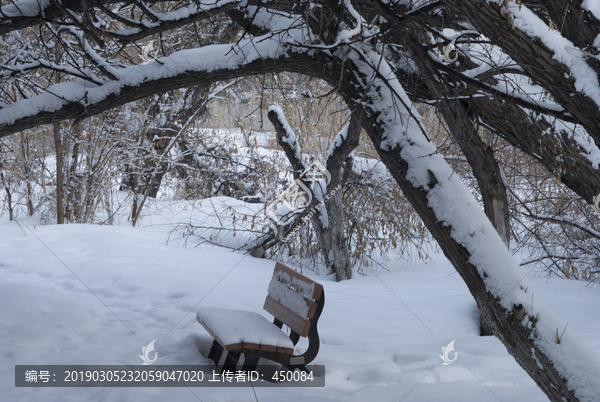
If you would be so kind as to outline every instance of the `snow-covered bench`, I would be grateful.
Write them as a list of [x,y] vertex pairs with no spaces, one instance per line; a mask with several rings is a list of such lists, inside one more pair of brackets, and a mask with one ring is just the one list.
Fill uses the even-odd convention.
[[[223,366],[223,370],[235,370],[241,354],[245,356],[242,370],[253,370],[261,357],[276,362],[292,370],[296,368],[306,370],[305,365],[313,361],[319,351],[319,337],[317,331],[317,322],[324,306],[324,293],[322,285],[277,262],[273,276],[268,288],[268,294],[263,308],[274,317],[274,321],[270,322],[260,314],[239,310],[230,310],[219,308],[201,308],[197,313],[197,321],[213,336],[214,340],[208,357],[218,366],[223,350],[228,351]],[[308,349],[302,354],[294,356],[294,347],[301,337],[308,337]],[[282,331],[283,324],[291,330],[289,335]]]

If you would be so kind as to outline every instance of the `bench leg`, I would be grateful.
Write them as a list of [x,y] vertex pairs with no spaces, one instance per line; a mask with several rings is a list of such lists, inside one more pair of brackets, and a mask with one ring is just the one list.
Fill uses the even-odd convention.
[[223,347],[215,340],[214,340],[208,356],[208,358],[214,362],[217,367],[221,356],[223,351]]
[[257,355],[245,355],[245,359],[242,370],[247,371],[254,371],[256,368],[258,364],[260,357]]
[[291,335],[290,333],[289,337],[292,341],[294,346],[297,344],[300,338],[300,335],[294,331],[291,331]]
[[229,353],[228,351],[223,367],[223,371],[227,370],[234,371],[235,371],[236,368],[241,354],[240,352],[230,351]]

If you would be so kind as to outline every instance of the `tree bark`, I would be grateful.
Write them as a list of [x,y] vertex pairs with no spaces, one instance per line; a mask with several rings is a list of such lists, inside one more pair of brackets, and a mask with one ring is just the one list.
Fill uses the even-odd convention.
[[[55,110],[39,111],[25,107],[15,115],[14,110],[41,101],[35,98],[21,100],[0,109],[3,119],[0,128],[0,137],[28,128],[72,118],[81,118],[153,94],[192,85],[200,80],[210,82],[266,72],[289,71],[312,75],[324,79],[340,93],[353,111],[364,112],[362,124],[383,161],[450,261],[464,280],[486,319],[509,352],[552,401],[593,400],[593,396],[574,396],[580,390],[590,393],[598,390],[597,383],[578,384],[574,367],[585,359],[586,367],[600,375],[596,350],[589,348],[567,329],[564,341],[557,337],[556,342],[548,346],[554,335],[553,324],[564,325],[537,296],[535,304],[523,303],[535,290],[522,273],[472,196],[430,144],[412,111],[412,104],[379,50],[389,46],[403,49],[402,35],[390,35],[383,29],[385,44],[374,32],[395,22],[387,17],[366,19],[357,14],[366,6],[368,12],[390,6],[392,15],[402,14],[403,23],[414,20],[414,14],[406,2],[408,10],[396,10],[383,1],[360,0],[356,6],[359,11],[351,10],[356,2],[334,3],[321,1],[306,14],[301,8],[294,9],[294,24],[302,25],[301,15],[308,16],[302,34],[311,31],[324,37],[302,43],[292,35],[287,38],[278,24],[288,21],[279,17],[280,9],[272,10],[273,24],[239,9],[230,12],[241,26],[253,28],[252,32],[267,32],[275,25],[282,35],[263,37],[253,42],[244,42],[244,54],[240,57],[242,45],[220,49],[230,53],[219,58],[214,47],[208,52],[189,52],[188,57],[211,56],[223,63],[210,70],[198,71],[199,66],[174,72],[163,65],[155,67],[152,76],[130,75],[126,85],[108,76],[107,83],[90,89],[92,101],[88,102],[87,89],[67,94]],[[587,97],[574,77],[578,72],[561,62],[539,37],[533,37],[519,28],[519,21],[511,17],[520,13],[518,3],[507,0],[501,4],[480,0],[440,0],[445,12],[454,11],[456,17],[448,23],[457,28],[465,20],[493,43],[499,46],[522,68],[521,72],[546,89],[564,110],[537,106],[534,102],[494,90],[480,80],[469,78],[438,62],[438,70],[456,80],[456,84],[476,87],[483,96],[496,96],[503,101],[571,123],[581,124],[595,143],[594,153],[600,143],[600,113],[593,97]],[[516,286],[504,295],[494,287],[503,281],[512,283]],[[538,146],[537,138],[522,139],[530,152]],[[598,72],[598,59],[584,61],[593,71]],[[425,28],[438,36],[444,23]],[[577,188],[577,180],[586,179],[573,173],[573,185]],[[519,135],[518,123],[515,119],[513,135]],[[536,311],[546,321],[538,325]],[[371,27],[369,21],[377,21],[378,27]],[[166,61],[176,62],[180,54]],[[569,169],[578,170],[572,161]],[[519,282],[529,286],[518,288]],[[598,179],[587,179],[597,184]]]
[[64,224],[65,220],[64,193],[64,172],[63,165],[64,145],[62,141],[61,128],[60,123],[55,123],[53,126],[54,141],[56,165],[56,202],[57,220],[57,224]]
[[[441,0],[457,14],[469,21],[479,32],[489,38],[516,62],[536,82],[545,88],[561,106],[573,116],[586,130],[594,140],[596,144],[600,144],[600,119],[599,106],[592,98],[585,95],[575,84],[575,79],[570,73],[570,67],[563,64],[554,56],[554,52],[546,47],[539,38],[530,36],[515,25],[510,11],[503,11],[504,6],[481,0]],[[598,73],[600,69],[600,62],[594,59],[589,61],[588,65]],[[566,8],[567,0],[561,1],[562,9]],[[516,4],[509,1],[505,3],[512,6]],[[593,85],[599,85],[597,80]]]
[[25,174],[26,186],[26,200],[27,204],[28,216],[33,216],[34,212],[32,197],[31,175],[31,171],[28,164],[29,154],[29,144],[27,134],[21,132],[20,139],[20,145],[21,157],[23,161],[23,170]]
[[[343,195],[342,168],[344,163],[348,158],[353,150],[358,147],[359,143],[361,128],[361,116],[359,112],[353,112],[350,117],[345,138],[340,135],[335,139],[329,156],[326,162],[326,167],[331,175],[331,181],[327,184],[325,202],[328,218],[328,225],[326,232],[329,239],[331,257],[330,262],[337,281],[346,280],[352,278],[352,269],[346,235],[346,221],[344,217],[343,202]],[[343,141],[337,145],[338,138]]]
[[[173,73],[165,66],[166,77],[152,79],[121,86],[118,90],[109,90],[105,97],[95,103],[84,104],[80,101],[86,96],[84,91],[77,100],[65,100],[59,108],[53,111],[38,111],[15,119],[9,124],[0,123],[0,138],[26,129],[71,119],[79,120],[92,116],[136,100],[167,91],[197,85],[198,82],[211,83],[228,80],[244,76],[287,71],[317,75],[310,62],[313,58],[300,54],[293,58],[283,55],[270,58],[259,59],[245,63],[234,69],[226,67],[208,71],[191,69],[178,73]],[[226,56],[227,50],[223,49],[223,57],[229,60],[230,56]],[[27,102],[27,99],[18,102]]]
[[422,76],[431,96],[440,100],[436,106],[441,113],[453,136],[467,160],[478,183],[484,206],[484,211],[508,249],[510,241],[510,231],[509,208],[507,191],[501,170],[493,151],[481,138],[478,133],[477,112],[461,101],[450,100],[457,96],[452,86],[445,82],[445,77],[431,64],[431,59],[414,38],[406,35],[406,42],[412,52],[415,61],[420,67]]
[[9,215],[9,220],[13,222],[14,215],[13,217],[12,199],[12,195],[10,190],[10,186],[5,177],[4,171],[3,168],[2,157],[0,153],[0,181],[5,192],[6,192]]

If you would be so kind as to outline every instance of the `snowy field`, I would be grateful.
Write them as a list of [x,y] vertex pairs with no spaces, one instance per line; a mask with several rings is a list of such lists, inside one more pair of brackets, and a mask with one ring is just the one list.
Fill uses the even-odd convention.
[[[161,225],[141,227],[82,225],[40,226],[34,217],[17,224],[0,217],[0,401],[225,401],[408,401],[518,401],[539,402],[548,400],[495,337],[478,337],[478,316],[473,299],[456,271],[439,255],[435,264],[408,266],[405,262],[389,261],[374,274],[356,275],[349,281],[337,284],[332,277],[303,272],[324,285],[327,300],[318,326],[322,345],[314,364],[326,365],[326,388],[52,388],[15,388],[14,367],[21,364],[141,364],[142,347],[156,338],[157,364],[210,364],[195,345],[206,355],[212,339],[196,321],[195,312],[199,307],[214,306],[250,310],[271,317],[261,308],[275,263],[215,247],[183,248],[177,245],[165,245],[168,233]],[[600,291],[582,282],[532,277],[533,282],[548,303],[576,332],[600,352]],[[454,339],[457,361],[443,367],[439,354]]]

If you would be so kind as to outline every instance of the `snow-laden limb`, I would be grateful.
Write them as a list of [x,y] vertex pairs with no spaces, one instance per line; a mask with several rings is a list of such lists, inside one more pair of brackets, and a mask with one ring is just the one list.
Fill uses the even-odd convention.
[[269,107],[268,112],[276,114],[277,121],[282,125],[282,130],[277,130],[278,141],[287,143],[289,147],[283,149],[287,153],[289,149],[293,154],[287,157],[292,163],[295,173],[301,173],[306,169],[306,165],[303,160],[301,155],[302,153],[298,140],[293,130],[287,121],[287,120],[283,111],[279,105],[273,105]]
[[[563,133],[568,138],[572,140],[579,146],[581,150],[580,154],[586,158],[595,169],[600,169],[600,149],[593,140],[591,136],[579,125],[557,120],[555,123],[555,130]],[[549,121],[552,119],[548,116],[545,117]]]
[[18,0],[11,3],[0,8],[0,16],[5,18],[28,17],[32,17],[40,15],[40,12],[47,8],[52,2],[51,0]]
[[[207,19],[219,13],[230,11],[240,4],[242,0],[228,0],[209,3],[202,2],[200,7],[195,3],[182,7],[172,11],[161,13],[147,9],[155,18],[156,22],[141,21],[131,20],[130,25],[133,27],[125,30],[106,31],[106,34],[125,43],[135,41],[155,34],[160,33],[190,24],[196,22]],[[121,18],[122,22],[127,19]]]
[[[475,74],[480,76],[485,74],[491,70],[484,69],[482,72],[477,69],[463,72],[459,72],[449,67],[442,66],[433,52],[429,52],[430,56],[437,62],[439,67],[453,78],[463,81],[467,85],[473,88],[479,88],[479,97],[489,97],[494,96],[518,105],[523,108],[527,109],[540,113],[545,113],[566,121],[574,122],[573,116],[565,111],[565,108],[558,104],[542,98],[542,87],[521,82],[517,84],[510,79],[511,75],[501,71],[494,75],[500,75],[503,77],[495,77],[503,82],[499,84],[492,85],[482,81]],[[532,94],[524,91],[522,87],[527,87],[533,93],[538,93],[537,97],[532,96]]]
[[575,120],[582,125],[594,139],[600,145],[600,113],[598,113],[600,104],[600,86],[597,73],[584,61],[585,52],[557,30],[553,30],[525,5],[510,1],[499,2],[494,0],[483,2],[475,0],[445,0],[444,3],[456,13],[462,16],[475,26],[479,32],[503,50],[513,60],[521,66],[528,76],[551,94],[556,102],[572,115]]
[[[388,61],[392,62],[396,76],[414,99],[428,103],[435,99],[436,105],[441,99],[434,94],[427,84],[432,79],[431,85],[434,89],[439,87],[439,82],[451,83],[451,93],[459,96],[447,96],[443,99],[462,99],[468,110],[477,111],[476,124],[486,127],[543,164],[551,173],[556,174],[565,185],[590,203],[600,188],[600,183],[596,165],[596,146],[589,134],[584,135],[582,126],[573,124],[578,121],[569,113],[555,103],[549,103],[547,93],[542,87],[532,84],[520,75],[522,69],[495,45],[493,51],[487,52],[481,51],[481,56],[491,53],[490,60],[480,57],[476,58],[467,54],[475,64],[481,63],[480,67],[462,72],[457,71],[436,61],[437,55],[432,51],[427,52],[431,61],[424,60],[424,64],[433,63],[438,71],[425,73],[421,72],[411,55],[395,47],[388,48],[385,54]],[[387,13],[385,18],[394,22],[393,27],[398,26],[392,13]],[[491,77],[506,83],[494,84],[487,81]],[[556,134],[552,136],[545,135],[554,125]],[[572,127],[576,127],[582,135],[572,135]],[[413,85],[420,80],[424,81],[425,85]],[[479,93],[473,94],[473,89],[479,89]]]
[[447,256],[465,280],[487,318],[491,320],[498,336],[524,369],[530,372],[537,370],[539,361],[547,373],[538,385],[547,393],[573,401],[571,391],[579,401],[595,401],[600,393],[600,354],[568,328],[565,322],[551,310],[520,268],[466,186],[436,151],[436,147],[426,139],[414,118],[416,112],[406,108],[411,105],[403,89],[393,75],[388,64],[369,48],[355,46],[356,51],[348,55],[367,82],[371,83],[364,99],[347,99],[357,106],[361,105],[369,118],[365,128],[375,143],[380,145],[380,155],[417,211],[421,215]]
[[331,158],[335,153],[336,149],[339,149],[347,138],[348,138],[348,134],[349,124],[346,124],[339,132],[334,139],[331,145],[327,154],[327,159]]
[[[0,137],[43,124],[48,124],[67,119],[84,118],[155,93],[192,85],[200,81],[206,83],[226,80],[242,76],[277,71],[296,71],[302,67],[297,60],[292,60],[288,55],[283,39],[279,36],[267,36],[230,45],[213,45],[191,50],[183,50],[148,64],[129,67],[119,71],[119,79],[107,81],[104,85],[96,85],[80,80],[52,85],[43,93],[32,98],[20,100],[0,109]],[[286,35],[292,35],[293,31],[288,31]]]
[[[33,26],[44,22],[53,20],[60,16],[64,15],[59,7],[54,1],[48,0],[16,0],[0,8],[0,35],[17,30]],[[65,0],[61,2],[61,7],[76,11],[81,11],[83,2],[78,0]],[[101,3],[109,4],[113,0],[100,0]]]
[[600,87],[598,74],[589,66],[584,58],[585,54],[583,50],[578,48],[569,40],[563,37],[559,30],[549,29],[545,23],[527,7],[521,4],[509,1],[504,3],[504,9],[512,15],[514,26],[533,38],[538,38],[546,47],[554,52],[553,58],[567,67],[574,80],[575,89],[593,100],[600,109]]
[[212,15],[230,10],[240,3],[240,0],[201,1],[198,6],[195,2],[175,10],[163,12],[155,12],[142,2],[135,2],[128,0],[105,0],[95,1],[63,0],[58,7],[54,1],[48,0],[17,0],[0,8],[0,35],[19,29],[27,28],[43,22],[55,20],[64,15],[64,9],[74,13],[86,12],[90,9],[96,8],[111,13],[110,6],[115,3],[134,4],[138,7],[143,7],[146,12],[152,16],[155,22],[150,22],[133,19],[123,16],[119,16],[119,22],[129,22],[134,28],[126,32],[113,32],[115,37],[125,40],[136,40],[142,37],[172,29],[196,21],[208,18]]

